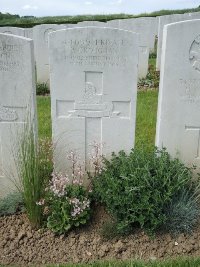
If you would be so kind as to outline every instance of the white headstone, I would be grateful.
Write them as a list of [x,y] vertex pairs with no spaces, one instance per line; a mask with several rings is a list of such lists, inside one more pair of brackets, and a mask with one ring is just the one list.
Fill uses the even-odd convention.
[[[15,166],[14,153],[13,149],[17,149],[17,144],[21,138],[20,131],[24,130],[24,126],[27,121],[28,116],[36,122],[34,118],[35,114],[35,84],[33,46],[33,41],[23,37],[19,37],[14,35],[0,34],[0,197],[4,196],[9,192],[16,189],[11,181],[17,180],[17,174]],[[36,124],[33,124],[34,128],[36,129]]]
[[148,68],[149,54],[149,48],[146,46],[141,46],[139,47],[138,64],[138,78],[140,79],[145,78],[148,72]]
[[159,102],[157,123],[156,146],[160,147],[165,146],[170,154],[175,157],[177,156],[189,165],[194,164],[200,167],[200,31],[200,20],[195,20],[171,24],[164,27],[163,44],[163,52],[161,62],[161,76],[159,94]]
[[97,21],[83,21],[81,22],[80,22],[76,25],[79,27],[93,26],[100,27],[106,27],[106,23]]
[[139,19],[125,19],[121,20],[116,20],[108,21],[107,24],[110,27],[126,30],[134,32],[139,34],[139,45],[140,47],[138,57],[139,58],[138,65],[138,78],[145,78],[148,72],[148,67],[150,40],[150,35],[149,31],[150,27],[146,27],[145,25],[148,25],[143,21],[145,20],[140,20],[141,23],[139,23]]
[[62,24],[59,26],[66,26],[62,29],[69,28],[73,28],[78,26],[78,24]]
[[48,34],[51,32],[64,28],[63,24],[62,26],[54,24],[44,24],[33,27],[34,50],[34,51],[36,63],[37,77],[37,82],[40,83],[49,83],[49,68],[48,49]]
[[65,172],[69,171],[66,156],[71,149],[77,152],[81,158],[88,166],[88,153],[92,150],[92,142],[105,143],[102,152],[108,156],[113,151],[117,152],[123,149],[128,152],[134,146],[135,124],[137,85],[138,40],[136,34],[127,31],[109,28],[85,27],[87,28],[77,28],[60,31],[55,32],[49,35],[50,57],[50,71],[52,111],[53,141],[56,146],[54,153],[55,168],[59,171]]
[[143,46],[147,46],[151,51],[154,47],[155,37],[155,27],[156,19],[152,17],[140,17],[142,18],[130,19],[124,19],[120,21],[120,28],[138,33],[141,35],[140,45]]
[[0,27],[0,33],[11,34],[19,36],[21,36],[25,37],[25,32],[23,28],[13,27]]
[[157,53],[156,68],[159,72],[160,68],[162,51],[163,33],[163,30],[165,25],[173,23],[187,20],[198,19],[200,18],[200,13],[198,12],[194,13],[176,14],[170,15],[160,16],[158,20],[159,20],[158,24],[158,36],[157,49]]
[[25,37],[28,38],[33,39],[33,28],[26,28],[24,29],[25,33]]

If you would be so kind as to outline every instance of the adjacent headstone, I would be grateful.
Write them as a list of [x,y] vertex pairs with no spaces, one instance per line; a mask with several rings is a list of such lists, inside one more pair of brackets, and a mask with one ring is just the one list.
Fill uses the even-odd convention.
[[146,46],[141,46],[139,47],[138,64],[138,78],[140,79],[145,78],[148,72],[148,68],[149,54],[149,48]]
[[182,160],[189,165],[194,164],[200,167],[200,31],[200,20],[191,20],[193,21],[188,21],[171,24],[164,27],[163,42],[163,52],[161,62],[161,76],[159,94],[159,102],[157,123],[156,146],[161,147],[166,147],[170,154],[174,157],[178,156]]
[[25,37],[28,38],[33,39],[33,28],[26,28],[24,29],[25,33]]
[[23,28],[13,27],[0,27],[0,33],[11,34],[19,36],[23,36],[23,37],[25,36],[25,32]]
[[35,79],[34,70],[33,41],[27,38],[4,34],[0,34],[0,197],[4,196],[9,192],[16,189],[12,181],[17,181],[18,178],[15,166],[14,153],[13,149],[17,149],[17,145],[23,129],[28,117],[33,120],[34,124],[33,126],[36,130],[36,120],[34,119],[35,113]]
[[137,34],[123,30],[108,28],[87,27],[85,28],[77,28],[54,32],[49,35],[51,96],[52,112],[53,140],[54,144],[56,144],[54,152],[55,169],[64,173],[70,170],[67,159],[67,155],[70,150],[76,151],[82,160],[88,167],[89,161],[88,155],[91,151],[93,142],[104,143],[102,153],[108,156],[114,151],[117,152],[122,149],[128,152],[134,146],[135,124],[137,85],[138,42]]
[[159,72],[160,68],[161,61],[162,49],[163,33],[163,29],[165,25],[177,22],[183,21],[196,19],[200,19],[200,12],[196,12],[194,13],[176,14],[170,15],[160,16],[158,20],[159,20],[158,25],[158,36],[157,49],[157,53],[156,68]]
[[139,34],[139,46],[138,63],[138,78],[145,78],[148,72],[148,67],[149,53],[149,49],[150,43],[148,39],[148,38],[143,29],[143,33],[140,28],[141,27],[136,27],[138,22],[136,23],[132,23],[137,19],[125,19],[123,20],[115,20],[109,21],[107,22],[107,26],[110,27],[127,30],[134,32]]
[[63,24],[62,26],[54,24],[43,24],[41,25],[35,26],[33,29],[34,49],[36,63],[37,77],[37,82],[40,83],[49,83],[49,73],[48,44],[48,34],[51,32],[62,29],[64,28]]

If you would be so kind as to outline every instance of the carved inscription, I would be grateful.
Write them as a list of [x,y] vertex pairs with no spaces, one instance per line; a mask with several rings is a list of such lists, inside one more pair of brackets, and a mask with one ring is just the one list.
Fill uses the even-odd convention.
[[66,59],[69,63],[73,65],[84,66],[100,66],[105,67],[103,66],[114,67],[125,67],[126,65],[127,59],[124,55],[120,55],[120,51],[126,50],[124,40],[96,39],[97,40],[89,39],[84,40],[70,40],[65,42],[66,51],[70,51],[67,54]]
[[25,122],[25,112],[27,108],[25,107],[16,107],[4,106],[0,104],[0,123],[6,122],[23,123]]
[[189,59],[191,64],[194,69],[200,72],[200,35],[198,35],[192,43],[189,51]]
[[22,56],[23,54],[21,45],[14,45],[6,41],[1,41],[0,44],[0,71],[7,72],[19,72],[23,70],[24,68],[22,60]]
[[16,110],[15,110],[8,108],[4,107],[0,105],[0,122],[5,121],[15,121],[19,118],[18,117]]
[[200,127],[196,126],[185,126],[185,129],[189,131],[198,131],[198,135],[197,146],[196,152],[197,150],[195,157],[196,159],[200,159]]
[[189,104],[195,103],[193,104],[199,104],[200,102],[200,80],[195,79],[189,80],[180,79],[181,86],[183,89],[181,95],[181,100]]

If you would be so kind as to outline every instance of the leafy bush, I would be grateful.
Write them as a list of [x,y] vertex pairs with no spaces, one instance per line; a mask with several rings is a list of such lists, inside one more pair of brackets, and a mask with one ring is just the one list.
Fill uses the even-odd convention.
[[186,186],[191,181],[192,173],[190,169],[186,167],[177,159],[171,159],[165,149],[160,150],[156,149],[154,151],[148,152],[144,150],[134,149],[128,156],[123,150],[117,155],[113,153],[111,160],[104,159],[104,167],[101,173],[93,178],[93,189],[96,197],[100,202],[104,203],[107,209],[113,217],[118,222],[118,229],[120,232],[125,231],[135,225],[137,225],[151,233],[156,232],[154,231],[166,222],[166,215],[163,211],[165,206],[171,202],[172,198]]
[[0,216],[2,216],[14,214],[19,211],[25,210],[24,209],[24,204],[22,194],[19,192],[13,192],[9,194],[4,198],[0,199]]
[[42,96],[46,95],[49,95],[50,93],[49,87],[47,83],[37,83],[36,90],[36,94],[39,95],[44,95]]
[[166,221],[164,227],[165,230],[175,235],[182,233],[191,233],[200,216],[199,196],[199,189],[197,185],[197,187],[193,186],[193,188],[186,188],[173,197],[170,203],[165,207],[164,212],[166,216]]

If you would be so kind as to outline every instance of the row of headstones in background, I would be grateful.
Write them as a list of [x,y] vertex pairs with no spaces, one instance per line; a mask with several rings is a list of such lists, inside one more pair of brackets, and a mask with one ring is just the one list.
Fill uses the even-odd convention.
[[147,74],[148,70],[148,66],[149,52],[153,49],[154,45],[156,30],[157,20],[156,18],[140,18],[136,19],[114,20],[106,23],[95,21],[87,21],[81,22],[77,24],[65,24],[61,25],[51,24],[44,25],[46,24],[36,26],[31,29],[23,29],[11,27],[1,27],[0,32],[10,33],[30,38],[34,40],[34,47],[35,55],[37,70],[37,81],[41,83],[45,82],[49,82],[49,74],[48,51],[48,33],[54,31],[68,28],[90,26],[105,27],[109,27],[120,28],[126,30],[132,31],[140,34],[140,47],[139,51],[138,76],[140,78],[144,78]]
[[154,49],[157,25],[157,18],[148,17],[146,18],[129,19],[117,20],[113,20],[106,23],[111,27],[127,30],[138,33],[139,35],[139,49],[138,74],[138,78],[145,78],[148,72],[149,53],[153,51]]
[[163,33],[163,30],[165,25],[177,22],[189,20],[200,19],[200,12],[196,12],[194,13],[176,14],[171,15],[167,15],[158,17],[158,36],[157,49],[157,53],[156,68],[159,72],[160,68],[162,52]]
[[156,142],[156,145],[160,147],[162,146],[166,147],[172,156],[177,156],[188,164],[197,166],[199,173],[200,161],[200,20],[190,20],[192,21],[187,21],[170,24],[164,27],[163,38],[162,56],[161,61],[161,73],[159,93]]
[[0,34],[0,196],[5,196],[10,191],[15,188],[14,183],[17,183],[18,177],[14,157],[17,152],[20,138],[22,137],[23,131],[29,127],[28,121],[30,121],[36,138],[37,134],[36,133],[37,125],[36,121],[35,94],[35,67],[34,60],[33,41],[27,38],[6,34]]

